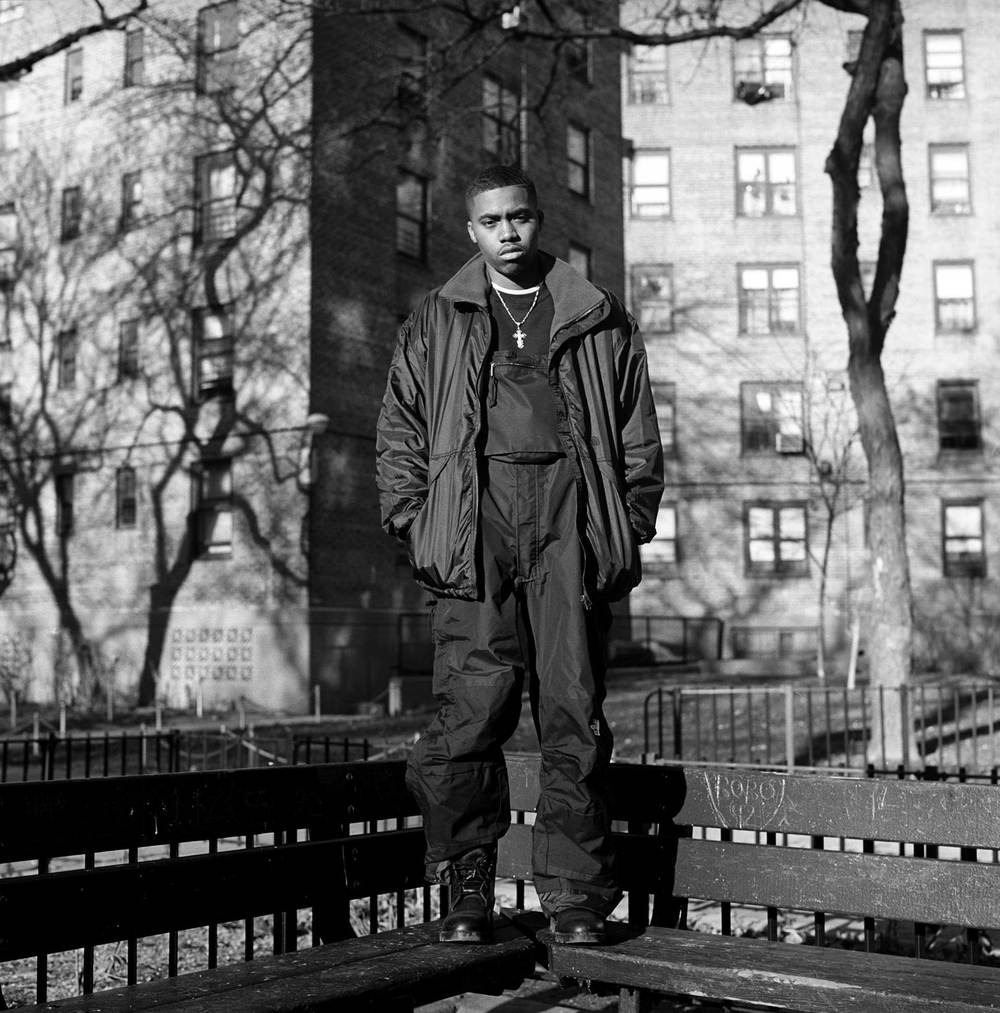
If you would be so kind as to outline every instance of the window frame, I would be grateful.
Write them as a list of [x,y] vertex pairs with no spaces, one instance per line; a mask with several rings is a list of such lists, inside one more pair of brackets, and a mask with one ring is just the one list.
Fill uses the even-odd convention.
[[[791,34],[786,33],[763,33],[746,39],[734,40],[732,52],[733,101],[741,101],[756,104],[762,101],[788,101],[796,92],[795,49]],[[759,47],[758,60],[760,81],[739,76],[739,48],[747,50],[752,46]],[[780,41],[787,43],[789,48],[788,57],[787,80],[774,80],[778,73],[772,65],[775,57],[769,57],[767,51],[768,44]],[[781,93],[775,93],[774,89],[777,84],[781,84]]]
[[[197,404],[212,400],[231,401],[235,399],[236,384],[235,325],[233,317],[233,304],[228,303],[217,308],[207,307],[198,307],[192,310],[193,396]],[[219,337],[206,338],[205,323],[210,316],[223,321],[222,332]],[[204,364],[220,360],[224,365],[228,362],[228,369],[217,370],[207,377],[203,370]]]
[[[948,379],[939,379],[936,384],[936,415],[938,434],[938,451],[943,454],[960,454],[981,453],[983,448],[981,406],[978,380]],[[967,391],[972,409],[968,419],[950,420],[945,417],[949,391]]]
[[588,38],[582,39],[568,38],[565,43],[563,49],[563,61],[567,75],[570,79],[582,85],[589,86],[593,84],[593,45],[592,40]]
[[[635,263],[630,266],[629,273],[631,310],[644,336],[660,334],[671,334],[675,332],[675,291],[673,263]],[[644,278],[650,278],[654,276],[661,280],[666,280],[670,294],[665,298],[657,296],[647,299],[642,298],[642,282]],[[651,317],[654,322],[660,320],[660,315],[665,308],[668,326],[664,327],[648,322],[643,311],[648,308],[652,310]]]
[[60,242],[68,242],[80,237],[82,229],[82,189],[79,185],[63,188],[61,197]]
[[54,530],[57,537],[66,537],[74,532],[75,471],[68,468],[59,468],[54,474],[55,515],[54,520]]
[[140,337],[139,328],[140,322],[138,318],[128,318],[119,322],[118,335],[118,347],[117,378],[119,383],[140,378]]
[[[960,29],[924,29],[923,34],[923,43],[922,50],[924,75],[924,91],[925,99],[933,102],[942,101],[963,101],[967,98],[965,46],[964,37],[964,31]],[[940,82],[932,84],[928,43],[931,38],[955,36],[958,40],[960,79],[951,86],[957,88],[958,94],[939,93],[938,89],[949,86]]]
[[[679,505],[677,501],[666,501],[660,503],[657,513],[656,532],[650,542],[640,546],[640,560],[644,577],[662,579],[677,576],[680,565],[679,524]],[[657,551],[660,546],[669,547],[669,551],[662,558],[656,558]],[[672,517],[672,536],[669,527],[665,527],[663,520],[668,515]]]
[[[651,380],[651,387],[657,419],[662,452],[665,459],[673,460],[678,458],[677,437],[677,384],[673,381]],[[669,419],[665,420],[661,411],[663,405],[668,405],[670,409]]]
[[[741,263],[737,264],[737,289],[738,333],[750,337],[781,337],[801,334],[803,309],[801,289],[802,273],[800,264],[791,262]],[[764,330],[750,330],[747,325],[750,318],[750,303],[745,293],[758,290],[744,288],[744,273],[748,271],[766,271],[768,278],[766,293],[768,328]],[[796,311],[794,326],[786,328],[774,326],[775,321],[780,319],[775,311],[781,305],[776,292],[793,290],[776,289],[774,285],[774,275],[776,271],[795,270],[797,283],[794,289],[796,301],[795,306]]]
[[[755,219],[763,218],[783,220],[797,217],[801,214],[798,190],[798,159],[795,146],[779,145],[736,146],[734,171],[736,187],[736,217]],[[748,188],[752,185],[752,181],[744,181],[741,175],[741,159],[742,155],[759,155],[763,157],[765,178],[761,184],[764,195],[764,209],[759,213],[752,213],[747,210],[744,198]],[[771,160],[773,155],[788,155],[792,157],[793,176],[790,182],[792,198],[792,209],[789,213],[776,211],[775,193],[778,187],[789,185],[788,181],[776,183],[771,180]]]
[[[232,558],[233,552],[235,513],[233,499],[233,458],[229,456],[205,457],[192,466],[193,522],[193,535],[192,544],[195,559],[206,561]],[[207,525],[204,520],[210,515],[215,517],[221,514],[229,514],[229,540],[213,540],[206,536]],[[207,475],[216,468],[224,471],[224,491],[216,495],[206,495]]]
[[0,82],[0,154],[17,151],[20,146],[20,119],[22,104],[22,95],[19,82],[15,81]]
[[[396,226],[395,245],[397,255],[419,263],[426,263],[428,258],[430,219],[430,187],[428,178],[405,168],[399,168],[397,174],[395,210],[395,222]],[[415,182],[419,188],[419,209],[415,215],[405,208],[401,201],[402,189],[407,182]],[[415,248],[404,238],[408,235],[406,226],[415,228],[416,242]]]
[[[239,192],[238,175],[238,164],[235,149],[229,148],[195,155],[195,222],[193,240],[196,245],[206,245],[224,241],[234,236],[238,229]],[[231,168],[232,176],[232,193],[213,197],[212,188],[213,172],[223,171]]]
[[[481,140],[482,150],[496,161],[517,165],[521,164],[522,131],[521,126],[522,97],[519,86],[512,89],[501,77],[491,73],[483,73],[481,85]],[[513,101],[513,116],[505,119],[505,110],[508,106],[508,99]],[[496,89],[495,102],[486,91],[491,87]]]
[[[672,218],[673,203],[672,198],[672,148],[643,148],[634,151],[629,162],[629,206],[628,211],[630,219],[647,221],[666,220]],[[645,157],[656,157],[661,156],[665,159],[666,177],[664,181],[655,183],[636,183],[637,168],[639,161]],[[666,202],[637,203],[636,197],[639,191],[665,189]],[[656,213],[637,212],[637,208],[643,207],[666,208]]]
[[[143,186],[141,170],[132,170],[122,174],[121,183],[121,195],[120,228],[122,232],[127,232],[137,227],[141,220],[141,211],[143,200]],[[138,198],[134,193],[138,186]]]
[[67,50],[64,68],[64,105],[70,105],[82,100],[84,83],[83,69],[84,57],[83,47],[78,45]]
[[[400,68],[396,85],[396,98],[400,107],[411,113],[421,116],[426,116],[428,112],[430,59],[430,40],[425,34],[405,24],[398,24],[397,28],[401,44],[397,50],[396,58]],[[411,48],[407,51],[403,51],[406,46]]]
[[[668,46],[637,46],[633,45],[626,56],[627,103],[635,106],[656,105],[669,105],[671,101],[671,91],[670,87]],[[663,51],[655,55],[662,55],[662,72],[658,69],[636,68],[635,54],[640,51],[644,52]],[[649,82],[654,82],[654,87],[648,92],[637,86]],[[652,98],[641,97],[648,94],[652,95]],[[656,87],[656,82],[660,83],[663,87]]]
[[[239,17],[239,0],[218,0],[218,2],[201,7],[196,14],[196,47],[195,92],[200,95],[212,95],[229,89],[234,86],[234,67],[240,44]],[[210,21],[214,16],[218,18],[216,24],[224,29],[217,34],[222,36],[226,27],[232,27],[233,42],[209,48],[208,40]],[[223,11],[232,11],[231,22],[220,16]]]
[[78,332],[76,327],[67,327],[56,333],[56,340],[57,390],[75,390],[78,361],[79,347]]
[[136,481],[136,470],[130,465],[124,465],[116,469],[115,486],[116,507],[115,520],[115,527],[119,530],[130,530],[137,528],[138,510],[138,501]]
[[[805,389],[802,381],[788,380],[768,381],[741,381],[740,386],[740,436],[741,456],[758,458],[763,457],[778,458],[804,455],[806,447],[806,434]],[[757,416],[763,424],[753,427],[749,425],[751,416],[748,410],[748,403],[753,395],[767,393],[774,404],[787,395],[798,396],[798,414],[795,419],[797,432],[793,433],[782,429],[783,419],[792,417],[773,410],[767,412],[760,411]],[[766,433],[765,441],[750,439],[752,433]]]
[[[568,121],[566,128],[567,187],[571,193],[586,200],[590,200],[592,196],[593,156],[593,141],[590,129],[574,121]],[[575,138],[583,142],[582,160],[575,155],[573,142]],[[575,186],[576,179],[582,181]]]
[[[810,541],[808,504],[803,500],[770,500],[756,499],[743,502],[744,559],[746,576],[751,578],[776,579],[789,579],[809,576],[809,547]],[[751,546],[753,541],[762,541],[762,539],[751,539],[750,513],[757,509],[771,511],[772,521],[770,541],[774,550],[774,562],[765,567],[753,560]],[[804,558],[785,561],[781,558],[781,543],[801,540],[782,537],[780,521],[781,510],[801,510],[803,529],[802,543]]]
[[145,44],[143,27],[137,26],[126,30],[124,38],[124,60],[122,84],[123,88],[137,87],[145,84]]
[[[971,174],[971,162],[968,143],[940,143],[934,142],[928,144],[928,170],[929,204],[931,214],[937,216],[967,216],[972,214]],[[934,175],[935,155],[960,153],[964,155],[965,167],[964,176],[960,177]],[[959,180],[965,184],[965,202],[943,202],[935,198],[935,184]]]
[[[950,578],[983,578],[987,577],[986,520],[983,497],[966,497],[941,500],[941,559],[943,576]],[[979,526],[978,539],[980,546],[979,553],[963,561],[962,554],[949,554],[948,542],[957,540],[968,541],[969,537],[958,535],[948,536],[948,513],[950,509],[976,507],[978,511]]]
[[[932,265],[932,275],[935,316],[935,333],[940,334],[966,334],[975,332],[978,328],[975,268],[973,259],[958,259],[954,260],[933,260]],[[941,309],[943,302],[939,292],[939,269],[951,267],[968,267],[971,295],[968,300],[971,311],[971,318],[968,324],[960,326],[952,326],[945,323],[942,317]],[[966,300],[951,299],[950,303],[966,302]]]

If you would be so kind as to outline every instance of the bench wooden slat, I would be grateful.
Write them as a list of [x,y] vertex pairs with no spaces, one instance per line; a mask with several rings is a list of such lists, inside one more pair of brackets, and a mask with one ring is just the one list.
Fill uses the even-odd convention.
[[913,1013],[913,1009],[938,1010],[942,1013],[971,1013],[976,1010],[1000,1010],[997,970],[980,966],[779,943],[736,937],[710,936],[696,932],[651,928],[638,938],[617,941],[614,946],[582,947],[550,944],[550,971],[560,976],[621,983],[668,993],[708,997],[729,1002],[769,1004],[811,1013],[851,1010],[855,1013]]
[[420,886],[424,878],[422,830],[408,830],[334,840],[225,851],[170,860],[0,879],[0,961],[24,957],[41,951],[56,952],[95,943],[103,943],[242,918],[251,914],[263,914]]
[[[612,764],[612,813],[615,819],[655,822],[669,818],[678,824],[864,839],[868,838],[1000,850],[1000,794],[994,786],[890,779],[883,780],[694,766]],[[513,809],[533,810],[538,798],[538,757],[521,754],[507,759]]]
[[163,1013],[270,1013],[279,1008],[283,1013],[381,1011],[412,1008],[468,990],[497,992],[517,985],[534,970],[538,947],[534,939],[502,920],[497,926],[495,942],[489,946],[456,946],[437,943],[438,922],[241,964],[126,988],[24,1008],[24,1013],[40,1013],[44,1010],[70,1009],[80,1013],[141,1013],[155,1010]]
[[3,784],[0,794],[0,861],[12,862],[45,856],[114,850],[133,845],[141,847],[171,842],[270,832],[337,820],[361,821],[416,815],[416,806],[403,781],[404,764],[399,760],[321,765]]
[[796,848],[760,846],[713,841],[680,839],[672,891],[677,896],[842,914],[986,928],[1000,922],[1000,865]]

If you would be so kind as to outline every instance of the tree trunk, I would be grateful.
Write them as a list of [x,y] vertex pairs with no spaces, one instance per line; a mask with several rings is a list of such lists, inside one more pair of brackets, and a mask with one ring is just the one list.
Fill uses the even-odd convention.
[[[909,762],[909,718],[904,713],[905,693],[900,689],[910,680],[912,643],[912,601],[905,536],[903,463],[881,361],[886,333],[894,315],[908,229],[908,205],[901,167],[899,121],[906,90],[902,54],[902,18],[899,0],[873,0],[835,144],[826,163],[833,185],[832,268],[849,337],[848,376],[868,468],[870,590],[866,647],[870,683],[877,692],[874,700],[869,760],[878,766]],[[875,158],[883,204],[882,225],[875,279],[867,302],[861,285],[857,254],[858,167],[864,128],[870,115],[876,123]]]

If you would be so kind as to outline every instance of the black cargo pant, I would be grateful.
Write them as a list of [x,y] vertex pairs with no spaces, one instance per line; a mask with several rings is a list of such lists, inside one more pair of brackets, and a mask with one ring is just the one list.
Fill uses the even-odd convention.
[[439,598],[434,609],[434,691],[440,706],[426,733],[415,743],[406,777],[423,813],[428,877],[434,880],[439,864],[474,847],[497,841],[510,824],[508,785],[502,747],[517,727],[526,675],[541,755],[541,792],[533,834],[533,881],[546,912],[580,904],[606,914],[618,903],[606,786],[613,739],[602,712],[609,608],[583,599],[583,551],[577,528],[577,496],[571,464],[562,458],[542,464],[505,463],[491,458],[484,463],[481,496],[481,559],[483,595],[478,602]]

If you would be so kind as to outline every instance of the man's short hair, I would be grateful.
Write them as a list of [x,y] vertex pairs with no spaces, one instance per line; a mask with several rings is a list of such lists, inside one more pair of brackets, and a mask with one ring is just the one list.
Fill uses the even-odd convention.
[[470,182],[465,191],[465,202],[468,207],[474,198],[481,193],[505,187],[517,186],[524,187],[527,191],[532,201],[537,205],[537,191],[533,180],[521,169],[517,165],[494,164],[481,169]]

